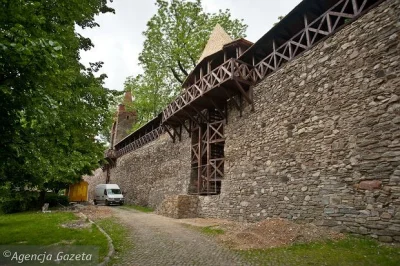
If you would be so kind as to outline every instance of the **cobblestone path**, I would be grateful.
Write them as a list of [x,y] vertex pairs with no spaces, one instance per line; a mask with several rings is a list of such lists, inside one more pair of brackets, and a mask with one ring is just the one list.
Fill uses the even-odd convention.
[[123,260],[122,265],[138,266],[169,265],[227,265],[231,266],[238,265],[245,265],[236,254],[217,243],[211,238],[203,235],[195,230],[188,228],[171,218],[160,216],[155,214],[117,208],[113,208],[116,217],[131,230],[131,237],[134,247]]

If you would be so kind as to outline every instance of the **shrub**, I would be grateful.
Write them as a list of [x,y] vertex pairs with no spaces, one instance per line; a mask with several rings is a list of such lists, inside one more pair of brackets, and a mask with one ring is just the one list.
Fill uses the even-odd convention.
[[60,204],[64,206],[68,206],[69,204],[68,197],[64,195],[59,195],[51,193],[52,194],[48,193],[50,194],[46,194],[45,199],[45,203],[49,203],[49,206],[52,207],[56,207]]
[[[20,192],[17,192],[12,195],[13,196],[9,195],[3,198],[0,203],[0,211],[6,214],[26,211],[31,210],[36,210],[40,209],[42,204],[39,201],[39,192],[35,191],[24,191]],[[49,203],[49,207],[58,207],[60,204],[64,206],[68,206],[69,202],[67,196],[54,194],[55,193],[47,193],[45,196],[45,203]]]
[[38,208],[38,200],[39,194],[36,192],[25,191],[23,192],[15,193],[11,199],[11,197],[5,198],[4,197],[2,201],[0,207],[2,212],[6,214],[11,213],[21,212]]
[[10,199],[2,202],[1,207],[1,211],[6,214],[20,212],[24,211],[22,201],[17,199]]

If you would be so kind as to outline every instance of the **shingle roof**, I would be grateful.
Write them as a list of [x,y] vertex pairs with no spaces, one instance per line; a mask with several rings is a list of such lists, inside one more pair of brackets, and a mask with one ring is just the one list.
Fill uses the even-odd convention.
[[233,41],[232,39],[218,23],[213,30],[205,47],[197,63],[201,62],[204,58],[221,50],[222,50],[223,46],[224,45],[229,43]]

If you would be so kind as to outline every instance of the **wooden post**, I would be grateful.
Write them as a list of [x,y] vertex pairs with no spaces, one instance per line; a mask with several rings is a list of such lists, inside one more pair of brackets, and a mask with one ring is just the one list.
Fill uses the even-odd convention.
[[273,53],[274,67],[275,71],[277,68],[277,64],[276,51],[276,47],[275,40],[273,40]]
[[201,178],[201,161],[202,163],[201,156],[202,152],[201,147],[201,140],[202,132],[201,127],[199,124],[198,131],[198,163],[197,162],[198,170],[198,194],[200,194]]
[[357,2],[356,0],[352,0],[352,4],[354,15],[358,15],[359,12]]
[[307,43],[307,47],[309,47],[311,45],[309,33],[308,27],[308,23],[306,15],[304,15],[304,22],[305,28],[305,32]]

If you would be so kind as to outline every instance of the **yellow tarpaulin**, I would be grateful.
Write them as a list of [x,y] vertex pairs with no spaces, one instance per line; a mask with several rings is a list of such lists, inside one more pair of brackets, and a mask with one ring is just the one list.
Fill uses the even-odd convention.
[[69,186],[69,194],[68,192],[69,201],[73,201],[78,202],[88,201],[88,184],[86,181],[82,181],[80,182]]

